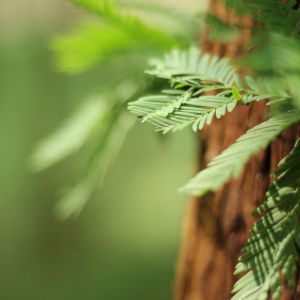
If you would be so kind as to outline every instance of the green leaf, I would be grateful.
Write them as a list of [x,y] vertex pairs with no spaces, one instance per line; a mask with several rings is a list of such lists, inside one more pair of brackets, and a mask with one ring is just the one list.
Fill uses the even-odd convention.
[[72,33],[59,36],[53,40],[52,47],[56,53],[56,64],[61,71],[72,73],[78,73],[86,70],[105,60],[109,59],[115,56],[119,57],[129,53],[134,53],[136,56],[143,52],[143,58],[158,50],[168,49],[181,43],[181,39],[146,23],[136,16],[121,11],[120,7],[116,5],[113,1],[97,0],[73,0],[74,3],[84,8],[100,17],[102,22],[98,24],[92,23],[88,23],[81,26]]
[[100,99],[95,99],[84,103],[64,125],[50,136],[38,144],[35,149],[31,158],[31,166],[37,171],[43,170],[60,161],[79,150],[91,136],[99,125],[103,121],[108,109],[108,105]]
[[293,112],[289,112],[274,117],[250,129],[233,144],[210,162],[206,168],[188,182],[181,190],[186,193],[192,195],[200,196],[210,192],[216,191],[232,178],[238,177],[243,169],[244,166],[251,156],[257,153],[268,145],[270,141],[283,131],[283,130],[300,119],[298,113]]
[[[59,161],[76,152],[84,145],[89,146],[91,150],[85,167],[80,174],[76,184],[69,188],[57,206],[57,213],[62,219],[72,216],[78,215],[91,195],[93,190],[97,184],[101,184],[109,166],[118,152],[127,134],[130,130],[134,122],[133,118],[129,118],[128,113],[124,109],[127,102],[137,94],[141,93],[140,88],[135,81],[125,81],[114,89],[114,93],[109,92],[104,94],[99,98],[85,103],[75,115],[57,132],[48,138],[43,142],[41,142],[33,156],[33,162],[36,169],[40,170],[46,168]],[[101,99],[108,99],[105,102]]]
[[55,38],[52,44],[52,47],[55,52],[55,60],[59,70],[70,73],[80,73],[97,64],[115,56],[116,55],[123,55],[127,52],[140,47],[133,38],[125,32],[111,26],[95,24],[86,24],[81,26],[74,32],[70,34],[60,36]]
[[239,91],[237,87],[234,86],[232,89],[232,93],[234,98],[238,101],[242,99],[242,96],[241,96]]
[[208,83],[211,81],[222,84],[223,87],[230,87],[235,86],[240,87],[240,79],[234,67],[232,67],[228,59],[217,57],[206,53],[202,53],[197,49],[193,47],[186,51],[175,49],[165,55],[163,59],[151,59],[150,64],[154,68],[146,72],[161,78],[171,79],[180,83],[185,82],[189,83],[189,80],[204,81]]
[[118,116],[111,115],[105,124],[105,128],[99,138],[99,142],[88,163],[86,170],[77,184],[72,187],[59,202],[56,207],[57,214],[62,220],[72,216],[76,217],[81,212],[91,195],[96,183],[101,185],[107,170],[113,161],[121,147],[128,133],[134,124],[134,120],[125,112],[121,111],[117,112]]
[[247,299],[252,300],[261,299],[259,300],[280,299],[283,290],[282,283],[285,281],[290,289],[296,289],[296,274],[300,261],[299,249],[300,245],[300,187],[299,183],[300,175],[300,142],[298,141],[290,154],[281,161],[274,175],[276,178],[271,185],[267,193],[265,202],[254,213],[260,215],[260,217],[251,230],[249,239],[243,249],[236,268],[235,274],[247,272],[242,278],[237,281],[234,287],[232,300]]
[[165,133],[180,130],[191,124],[194,131],[201,130],[205,124],[211,124],[214,117],[219,118],[232,111],[240,99],[243,104],[247,104],[251,102],[267,99],[271,101],[286,99],[291,97],[286,94],[270,94],[266,91],[261,94],[261,90],[251,90],[251,88],[256,87],[253,83],[253,79],[247,78],[248,87],[243,87],[236,71],[230,64],[228,60],[201,53],[195,48],[191,48],[187,51],[183,51],[176,49],[165,55],[163,59],[152,59],[150,63],[154,68],[146,73],[168,80],[173,89],[158,95],[143,97],[134,102],[129,103],[128,109],[142,118],[142,122],[146,121],[152,123],[158,131]]
[[193,97],[193,93],[191,91],[187,91],[177,96],[171,95],[160,95],[143,97],[134,102],[130,102],[128,106],[129,110],[141,117],[143,121],[146,121],[154,125],[158,131],[165,133],[177,131],[182,129],[191,124],[193,129],[195,131],[201,130],[205,124],[211,124],[212,120],[215,115],[218,118],[222,117],[227,111],[229,112],[233,110],[236,104],[236,100],[228,97],[220,96],[209,96]]
[[141,43],[145,43],[145,45],[155,47],[160,49],[164,49],[169,48],[177,44],[176,38],[171,36],[168,34],[143,22],[140,18],[131,14],[123,13],[118,5],[114,1],[104,0],[73,0],[74,3],[86,9],[102,18],[106,22],[113,26],[114,26],[130,35],[133,38]]
[[[189,36],[195,37],[199,30],[199,11],[193,11],[192,14],[181,9],[174,7],[174,5],[166,5],[166,3],[155,3],[152,1],[138,1],[118,0],[118,5],[121,7],[138,10],[145,14],[152,14],[156,17],[153,21],[157,21],[157,16],[163,17],[165,19],[171,22],[172,31],[176,32],[176,34],[181,33],[183,38],[191,37]],[[199,9],[199,6],[195,5],[195,10]],[[164,21],[164,27],[166,25]]]

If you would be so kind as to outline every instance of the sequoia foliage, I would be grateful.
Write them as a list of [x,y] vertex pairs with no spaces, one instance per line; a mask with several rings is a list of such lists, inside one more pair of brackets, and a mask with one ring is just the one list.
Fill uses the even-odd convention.
[[[195,18],[157,6],[137,5],[130,8],[160,14],[177,22],[175,31],[163,31],[141,19],[137,14],[127,13],[125,3],[100,0],[74,0],[73,2],[99,17],[102,22],[95,24],[86,24],[70,35],[57,38],[54,43],[58,65],[62,70],[73,73],[80,72],[95,65],[121,55],[125,68],[138,58],[143,68],[147,68],[146,75],[140,80],[140,68],[113,91],[109,91],[94,102],[85,103],[78,113],[66,123],[64,127],[38,146],[33,157],[34,166],[38,169],[43,169],[77,151],[92,139],[97,138],[99,142],[88,160],[88,169],[59,205],[59,210],[65,217],[79,212],[88,198],[98,177],[103,176],[107,168],[133,124],[133,118],[127,115],[126,107],[143,122],[149,122],[161,133],[168,134],[187,128],[197,132],[233,111],[238,106],[261,102],[268,106],[268,116],[266,121],[251,128],[214,159],[181,189],[186,195],[201,196],[218,190],[228,181],[239,176],[248,160],[266,146],[284,130],[300,120],[300,42],[299,38],[300,22],[299,1],[293,0],[225,0],[227,6],[241,15],[251,15],[257,25],[247,49],[247,55],[237,61],[216,57],[192,47],[194,34],[191,28]],[[244,274],[235,285],[232,299],[270,299],[280,299],[283,281],[292,289],[296,284],[296,274],[300,261],[300,196],[299,192],[300,140],[292,151],[280,163],[273,175],[273,180],[267,193],[265,201],[254,213],[260,217],[251,230],[249,238],[241,254],[235,273]],[[241,25],[228,25],[214,16],[209,15],[205,17],[210,38],[226,42],[236,38],[244,31]],[[252,76],[244,77],[239,75],[239,68],[247,68]],[[148,67],[143,63],[149,61]]]

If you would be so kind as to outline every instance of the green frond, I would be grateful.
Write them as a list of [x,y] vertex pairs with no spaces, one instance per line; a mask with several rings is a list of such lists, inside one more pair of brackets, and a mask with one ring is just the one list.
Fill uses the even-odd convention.
[[251,156],[257,153],[268,145],[270,141],[283,131],[283,130],[300,119],[298,113],[293,112],[289,112],[274,117],[250,129],[233,144],[212,160],[205,169],[193,178],[181,190],[186,193],[199,196],[219,189],[229,180],[234,177],[238,177],[240,174],[244,166]]
[[[176,31],[177,34],[182,31],[182,34],[184,34],[183,38],[187,38],[191,35],[196,38],[197,33],[199,28],[199,17],[200,11],[196,10],[200,8],[196,5],[195,10],[191,13],[187,12],[183,10],[170,5],[165,5],[165,3],[154,3],[151,1],[136,1],[118,0],[118,5],[121,7],[137,10],[149,15],[150,14],[154,15],[155,17],[160,16],[167,20],[171,21],[174,32]],[[157,20],[157,18],[154,19]]]
[[299,108],[300,99],[299,86],[300,82],[299,78],[300,72],[300,44],[299,40],[291,37],[273,33],[268,35],[267,40],[267,44],[259,50],[244,58],[241,62],[247,66],[245,67],[251,66],[251,68],[257,75],[258,86],[256,90],[257,93],[266,93],[273,95],[277,95],[287,99],[290,105],[293,105]]
[[180,83],[192,81],[199,82],[199,81],[219,83],[224,87],[241,86],[239,77],[235,68],[231,65],[229,60],[225,58],[221,58],[206,53],[202,53],[197,49],[192,47],[188,50],[181,50],[175,49],[164,55],[163,59],[154,59],[150,60],[150,64],[154,69],[147,71],[147,73],[158,77],[168,79]]
[[[201,130],[205,124],[210,124],[214,116],[218,119],[235,108],[236,104],[242,97],[237,87],[239,85],[239,78],[234,68],[229,63],[228,59],[221,59],[207,54],[199,55],[199,51],[195,48],[191,48],[187,51],[181,51],[176,49],[165,55],[163,59],[153,59],[150,63],[154,68],[147,73],[169,80],[172,88],[171,90],[163,91],[161,95],[143,97],[134,102],[129,103],[128,109],[142,118],[142,122],[149,122],[156,126],[157,130],[161,131],[164,133],[178,131],[191,124],[194,131]],[[215,96],[210,96],[206,94],[209,92],[218,92]]]
[[213,117],[219,118],[226,114],[227,111],[230,112],[235,108],[237,101],[235,98],[227,97],[222,95],[212,96],[194,96],[193,91],[178,91],[178,94],[169,94],[153,96],[143,97],[136,101],[129,103],[128,109],[142,118],[142,122],[148,121],[155,126],[157,130],[166,133],[180,130],[189,125],[192,125],[193,130],[196,131],[201,130],[205,124],[211,124]]
[[265,41],[260,41],[263,47],[241,59],[241,62],[247,65],[247,66],[251,66],[251,70],[255,71],[259,75],[273,76],[276,75],[283,76],[288,75],[291,73],[300,73],[300,52],[300,41],[296,38],[291,37],[276,33],[269,33]]
[[223,59],[203,53],[199,55],[199,51],[195,48],[191,48],[187,51],[181,51],[176,49],[165,55],[163,59],[153,59],[150,63],[154,68],[146,73],[165,79],[169,80],[172,89],[159,95],[143,97],[134,102],[129,103],[129,110],[142,118],[142,122],[148,121],[155,126],[157,130],[165,133],[180,130],[191,124],[194,131],[201,130],[205,124],[210,124],[214,116],[219,118],[232,111],[235,107],[238,101],[247,104],[251,102],[267,99],[272,100],[285,99],[291,97],[287,94],[282,93],[274,94],[270,94],[268,88],[263,88],[261,83],[257,84],[254,80],[248,77],[246,81],[248,85],[244,87],[240,84],[240,79],[234,67],[232,67],[227,59]]
[[58,69],[64,72],[75,73],[81,72],[97,64],[117,55],[124,54],[134,49],[136,50],[139,46],[133,38],[125,32],[111,26],[106,25],[94,24],[91,23],[81,26],[72,33],[70,34],[59,36],[54,39],[52,43],[52,48],[55,53],[55,61]]
[[[267,100],[286,100],[292,98],[289,87],[286,80],[273,77],[260,77],[256,80],[246,75],[245,84],[242,84],[239,75],[228,59],[224,58],[220,58],[209,54],[200,52],[195,47],[188,50],[181,50],[175,49],[171,52],[166,54],[163,59],[152,59],[149,63],[153,66],[153,70],[145,72],[158,77],[169,80],[171,85],[177,89],[192,87],[199,90],[199,93],[224,91],[240,95],[235,98],[247,104],[254,101]],[[263,59],[267,61],[267,57]]]
[[84,146],[90,149],[87,156],[85,168],[81,172],[76,184],[67,191],[57,206],[58,215],[63,218],[76,215],[81,211],[91,195],[96,185],[101,184],[108,168],[113,161],[121,146],[127,134],[134,123],[134,119],[129,116],[125,109],[125,104],[136,95],[140,93],[142,88],[134,81],[127,80],[114,89],[114,94],[109,93],[105,93],[93,100],[85,102],[75,114],[65,123],[63,127],[39,144],[32,156],[32,164],[35,169],[39,171],[47,168],[73,154],[80,150]]
[[108,109],[108,105],[100,99],[95,99],[84,103],[64,125],[51,135],[37,145],[31,157],[31,164],[34,169],[39,171],[45,169],[54,164],[64,159],[68,156],[78,151],[91,136],[106,116]]
[[290,100],[291,98],[291,94],[287,91],[288,89],[287,82],[281,78],[276,77],[274,76],[264,77],[260,77],[256,79],[247,76],[246,75],[245,80],[247,84],[258,100],[264,99],[268,99],[271,101],[286,100]]
[[113,1],[107,0],[71,0],[76,4],[84,8],[97,15],[104,21],[108,23],[113,26],[117,27],[138,40],[139,41],[145,43],[145,45],[155,47],[161,49],[167,49],[177,44],[178,42],[175,37],[173,37],[166,33],[145,23],[138,17],[134,15],[126,13],[121,11],[120,7]]
[[103,61],[113,57],[131,53],[143,53],[145,57],[156,51],[168,49],[181,43],[178,38],[159,29],[147,24],[136,16],[123,13],[118,6],[111,1],[91,0],[74,0],[73,2],[81,6],[98,15],[102,21],[101,23],[88,23],[81,26],[72,33],[59,36],[53,40],[52,48],[55,51],[56,63],[59,69],[65,72],[74,73],[79,73]]
[[276,178],[270,187],[266,195],[266,200],[254,213],[262,217],[255,224],[251,230],[249,240],[243,249],[236,268],[235,274],[247,272],[242,278],[238,280],[234,287],[232,300],[246,299],[253,300],[268,300],[271,294],[272,299],[280,299],[284,283],[291,289],[296,289],[296,277],[297,267],[300,262],[300,255],[299,251],[300,243],[300,187],[299,183],[300,175],[300,142],[298,141],[290,154],[282,160],[274,174]]
[[57,204],[56,209],[58,216],[63,219],[68,218],[72,216],[76,217],[82,210],[89,199],[96,185],[102,185],[106,173],[109,167],[112,163],[120,149],[128,133],[134,124],[134,121],[123,109],[117,112],[117,115],[111,115],[105,123],[105,127],[102,131],[102,133],[99,137],[99,142],[91,156],[84,173],[77,184],[73,186]]

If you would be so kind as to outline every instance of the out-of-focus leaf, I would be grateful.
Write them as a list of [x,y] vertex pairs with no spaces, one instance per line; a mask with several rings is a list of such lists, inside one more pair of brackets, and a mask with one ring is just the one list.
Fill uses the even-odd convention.
[[36,171],[40,171],[64,159],[68,156],[80,149],[93,133],[95,128],[102,122],[108,109],[108,105],[100,99],[94,99],[83,104],[70,119],[66,121],[64,125],[47,138],[39,143],[35,149],[31,158],[31,165]]
[[73,0],[74,3],[82,7],[99,16],[104,21],[108,23],[113,26],[117,27],[121,30],[132,36],[135,40],[140,42],[149,47],[153,47],[161,49],[167,49],[177,44],[178,44],[178,40],[165,32],[159,29],[159,26],[155,27],[149,25],[144,22],[136,16],[128,13],[123,13],[117,5],[113,1],[105,0]]
[[[280,34],[268,34],[268,37],[262,36],[264,40],[258,39],[257,43],[260,44],[260,48],[256,51],[247,56],[240,60],[241,63],[249,67],[259,75],[264,74],[270,77],[271,73],[281,75],[291,74],[289,73],[293,72],[300,72],[300,40],[293,38]],[[261,47],[261,44],[265,45],[265,47]]]
[[86,24],[81,26],[74,32],[68,35],[63,35],[54,39],[52,47],[55,52],[55,60],[59,70],[71,73],[79,73],[115,55],[122,55],[128,51],[140,47],[133,38],[125,32],[114,27],[105,25],[95,24]]
[[86,171],[78,183],[66,193],[66,195],[61,199],[56,208],[57,213],[60,218],[65,219],[72,216],[77,216],[82,210],[87,201],[90,197],[94,188],[97,183],[102,184],[105,175],[108,168],[114,159],[122,145],[129,131],[134,123],[134,119],[122,110],[118,112],[118,117],[111,115],[106,123],[105,129],[100,138],[98,144],[89,161]]
[[[181,31],[187,35],[194,35],[198,32],[199,28],[199,16],[200,12],[195,11],[191,14],[185,11],[176,9],[173,6],[172,8],[168,6],[164,5],[164,3],[160,4],[150,2],[132,1],[123,0],[119,0],[118,3],[121,7],[132,9],[148,14],[152,14],[156,16],[158,15],[164,18],[172,21],[173,27],[176,32]],[[200,7],[196,7],[197,10]]]
[[224,42],[224,43],[229,42],[237,38],[239,34],[238,28],[234,26],[228,24],[223,21],[215,16],[210,14],[205,15],[205,20],[207,28],[208,37],[213,41],[217,41]]
[[118,7],[111,1],[79,0],[73,0],[74,3],[84,8],[100,17],[103,23],[99,24],[86,24],[73,33],[60,36],[53,40],[53,48],[56,53],[56,64],[61,71],[72,73],[79,73],[95,65],[116,55],[121,56],[132,51],[145,54],[146,56],[156,50],[161,50],[168,49],[180,43],[178,38],[145,23],[137,17],[131,14],[122,13]]

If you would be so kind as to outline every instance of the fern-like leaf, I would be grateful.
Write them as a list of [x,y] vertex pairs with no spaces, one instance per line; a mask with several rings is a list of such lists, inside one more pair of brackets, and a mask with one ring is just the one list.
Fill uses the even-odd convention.
[[260,150],[266,147],[272,139],[282,132],[286,128],[298,120],[299,120],[298,114],[294,112],[288,112],[274,117],[250,129],[233,144],[212,160],[206,168],[193,178],[181,189],[187,194],[200,196],[205,194],[208,192],[215,191],[222,187],[222,185],[232,178],[239,176],[244,166],[251,156],[255,154]]
[[192,124],[193,131],[201,130],[205,124],[210,124],[214,116],[218,118],[222,117],[227,111],[230,112],[235,108],[237,101],[235,98],[223,96],[224,95],[212,96],[207,96],[195,97],[191,91],[186,91],[184,92],[178,92],[180,95],[176,95],[169,94],[153,96],[143,97],[136,101],[129,104],[129,110],[141,117],[143,122],[147,121],[156,126],[157,130],[165,133],[172,132],[183,129],[185,127]]
[[50,136],[46,138],[37,145],[32,155],[31,160],[32,167],[36,170],[40,171],[47,168],[60,161],[79,150],[84,145],[94,132],[96,128],[100,125],[109,110],[109,105],[101,99],[97,99],[85,102],[75,114],[60,128]]
[[130,35],[138,41],[145,43],[145,45],[150,46],[159,47],[159,49],[164,49],[169,48],[177,43],[176,39],[168,34],[143,22],[140,18],[131,14],[123,13],[118,5],[114,1],[108,0],[72,0],[73,3],[78,5],[99,16],[105,21],[110,24],[116,27]]
[[248,76],[245,87],[242,86],[240,79],[234,67],[232,67],[227,59],[201,53],[196,48],[191,48],[187,51],[182,51],[175,49],[170,53],[165,55],[163,59],[155,59],[150,62],[154,68],[146,73],[166,79],[170,82],[172,89],[159,95],[143,97],[129,104],[129,110],[136,114],[142,118],[142,122],[147,121],[155,125],[158,130],[164,133],[177,131],[191,124],[194,131],[201,130],[205,124],[210,124],[214,116],[219,118],[234,109],[238,100],[247,105],[250,102],[268,99],[273,101],[291,98],[287,93],[270,94],[268,88],[263,88]]
[[108,168],[119,151],[128,133],[134,124],[134,120],[124,111],[118,111],[118,116],[110,117],[106,124],[97,146],[88,162],[87,168],[77,184],[70,188],[61,200],[57,204],[56,209],[58,216],[63,219],[73,216],[77,216],[81,212],[92,193],[96,184],[101,185],[103,181]]
[[297,268],[300,262],[300,255],[299,251],[300,245],[300,187],[299,183],[300,175],[300,142],[298,141],[293,150],[288,156],[281,161],[278,168],[275,172],[275,179],[267,193],[265,202],[254,213],[262,217],[257,221],[251,230],[249,239],[243,250],[235,272],[236,274],[248,271],[235,285],[233,291],[234,295],[232,300],[246,299],[253,300],[259,299],[266,300],[272,295],[272,299],[280,299],[282,292],[282,286],[285,285],[291,289],[295,289],[296,285],[295,281]]
[[101,23],[86,24],[80,27],[72,33],[59,36],[53,40],[53,46],[56,56],[56,63],[61,71],[72,73],[78,73],[84,71],[102,61],[118,56],[126,54],[133,54],[137,57],[141,52],[145,56],[149,55],[157,50],[168,49],[177,44],[181,44],[181,39],[145,23],[137,16],[125,14],[113,1],[103,0],[73,0],[74,3],[84,8],[100,17],[102,21]]
[[239,96],[235,98],[238,100],[242,100],[243,104],[267,99],[270,100],[280,100],[291,99],[290,88],[286,81],[274,77],[262,78],[260,76],[258,81],[248,76],[245,79],[245,84],[242,84],[239,75],[228,59],[215,56],[199,51],[193,47],[186,51],[175,49],[169,53],[165,54],[164,58],[160,59],[152,59],[150,62],[153,68],[145,73],[169,80],[172,86],[178,89],[192,87],[202,93],[207,92],[230,91],[235,95],[237,91]]
[[235,68],[231,65],[229,60],[225,58],[221,58],[206,53],[202,53],[196,48],[192,47],[187,51],[181,51],[176,49],[164,55],[163,59],[154,59],[150,60],[150,64],[154,68],[146,72],[157,77],[178,81],[180,83],[187,81],[194,80],[197,82],[201,81],[219,83],[224,87],[241,86],[239,77]]
[[134,49],[140,48],[139,46],[133,38],[125,32],[113,26],[94,24],[90,23],[81,26],[72,33],[56,37],[52,43],[52,48],[55,52],[55,61],[59,70],[73,74],[79,73],[86,70],[91,67],[108,59],[121,54],[123,55]]
[[[174,50],[162,59],[155,59],[150,62],[154,68],[147,73],[166,79],[170,80],[173,90],[163,91],[162,95],[143,97],[129,104],[129,110],[141,117],[143,122],[147,121],[155,125],[158,130],[164,133],[177,131],[191,124],[194,131],[201,130],[205,124],[210,124],[215,115],[218,119],[235,108],[237,101],[241,100],[246,94],[236,86],[240,86],[240,81],[235,69],[229,63],[228,59],[222,59],[206,54],[199,55],[199,51],[195,48],[191,48],[187,51]],[[216,92],[216,95],[208,95],[208,92]]]

